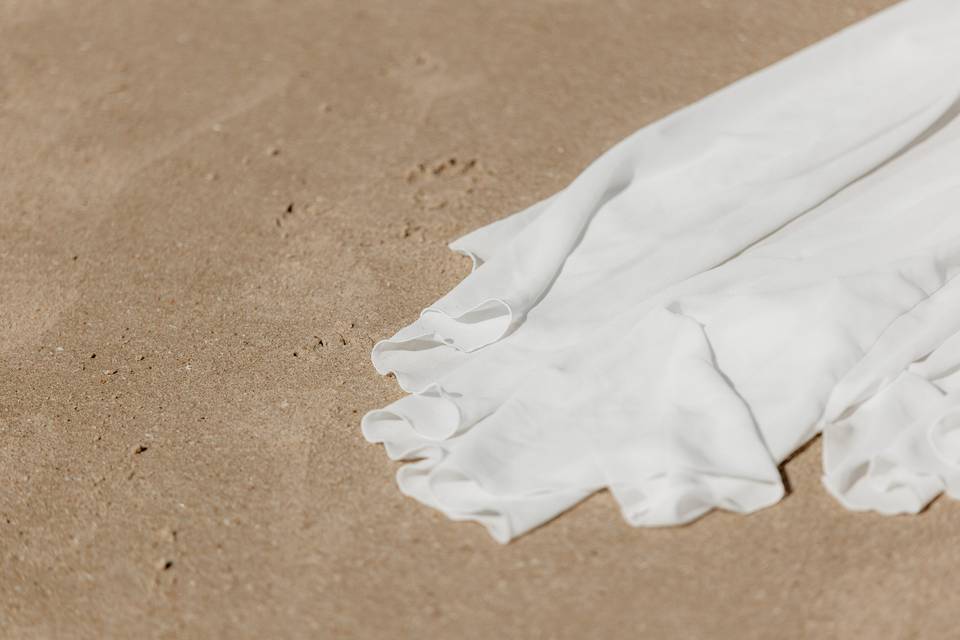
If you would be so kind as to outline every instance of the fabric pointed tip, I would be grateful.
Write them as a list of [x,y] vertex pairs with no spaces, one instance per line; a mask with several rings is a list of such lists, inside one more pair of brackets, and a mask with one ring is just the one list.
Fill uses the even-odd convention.
[[376,371],[382,376],[393,375],[401,389],[408,393],[415,393],[429,385],[432,378],[426,373],[432,366],[436,366],[443,356],[440,352],[450,348],[427,334],[413,338],[401,339],[396,338],[385,339],[376,343],[371,352],[371,360]]
[[[950,396],[942,396],[935,386],[911,374],[905,374],[864,410],[873,410],[861,417],[876,425],[881,418],[890,416],[895,422],[896,429],[868,448],[862,444],[858,448],[850,436],[854,425],[836,425],[827,434],[829,439],[824,442],[841,452],[847,451],[846,456],[828,456],[825,447],[823,485],[846,508],[856,511],[872,511],[886,515],[911,514],[921,513],[942,491],[954,496],[960,483],[960,415]],[[928,404],[947,403],[945,407],[926,408]],[[905,410],[904,415],[896,415],[896,410]]]
[[689,524],[717,508],[742,514],[752,513],[778,503],[786,494],[782,482],[764,479],[741,478],[684,473],[680,474],[663,474],[651,477],[640,483],[611,486],[611,492],[620,505],[622,516],[629,525],[636,527],[663,527]]
[[397,473],[397,483],[402,493],[428,506],[438,510],[451,520],[475,522],[483,526],[496,542],[504,545],[553,519],[593,493],[597,487],[548,490],[527,494],[498,495],[490,491],[454,462],[446,452],[436,449],[428,457],[400,468]]
[[461,413],[459,408],[449,395],[438,385],[431,385],[421,392],[404,397],[383,409],[369,412],[362,421],[363,433],[381,432],[381,422],[399,420],[417,434],[430,441],[443,441],[455,435],[461,423]]
[[[397,472],[396,478],[399,489],[403,494],[439,511],[452,521],[472,521],[482,525],[493,539],[500,544],[508,544],[515,536],[508,514],[490,502],[484,506],[470,497],[478,491],[467,476],[449,470],[445,473],[436,474],[435,470],[444,455],[439,454],[400,468]],[[444,487],[445,483],[455,485],[451,487]],[[442,492],[437,493],[438,486]]]
[[437,385],[432,385],[420,393],[406,396],[384,408],[370,411],[361,419],[361,432],[370,443],[383,443],[391,459],[410,459],[426,448],[438,446],[457,435],[463,423],[461,411],[456,402]]
[[409,325],[390,338],[377,342],[371,350],[371,360],[377,372],[382,375],[394,374],[401,388],[410,394],[421,391],[434,382],[442,372],[454,367],[467,353],[478,350],[503,338],[513,326],[515,315],[511,306],[501,299],[489,299],[464,313],[455,315],[436,307],[429,307],[423,311],[417,321]]
[[512,307],[502,299],[490,298],[461,314],[453,314],[436,307],[430,307],[421,312],[420,324],[431,331],[435,339],[460,351],[472,352],[498,341],[507,333],[514,321],[514,313]]
[[475,271],[483,264],[484,260],[475,252],[454,242],[449,244],[448,248],[452,251],[467,258],[471,261],[471,273]]
[[822,475],[821,481],[826,490],[847,509],[860,512],[871,511],[884,515],[917,514],[927,507],[944,489],[943,482],[938,475],[915,473],[879,455],[869,460],[842,470],[838,470]]

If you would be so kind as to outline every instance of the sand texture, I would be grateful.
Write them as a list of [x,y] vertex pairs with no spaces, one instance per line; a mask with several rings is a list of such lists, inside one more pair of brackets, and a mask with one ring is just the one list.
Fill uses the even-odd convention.
[[0,638],[953,638],[960,596],[960,506],[941,499],[918,518],[847,513],[822,490],[817,443],[785,465],[793,493],[778,506],[749,517],[715,513],[686,528],[650,530],[628,528],[608,495],[600,494],[547,526],[503,548],[476,525],[455,523],[399,494],[392,479],[397,466],[359,434],[359,416],[402,395],[393,380],[376,376],[368,358],[373,341],[392,333],[466,274],[470,264],[444,247],[450,239],[559,190],[604,149],[643,125],[890,4],[889,0],[396,1],[216,0],[207,1],[3,0],[0,8]]

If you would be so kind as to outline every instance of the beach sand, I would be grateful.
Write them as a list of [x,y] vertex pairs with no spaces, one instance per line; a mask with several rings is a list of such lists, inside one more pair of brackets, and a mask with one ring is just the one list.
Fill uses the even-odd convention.
[[888,0],[708,0],[403,2],[6,0],[0,10],[0,638],[947,638],[955,635],[960,559],[960,506],[941,499],[918,518],[845,512],[821,487],[817,442],[784,466],[793,492],[779,505],[749,517],[716,512],[682,529],[631,529],[604,493],[508,546],[496,545],[478,525],[452,522],[397,492],[394,463],[360,436],[360,416],[402,395],[392,379],[377,376],[368,359],[373,342],[394,332],[468,273],[469,261],[446,250],[447,241],[559,190],[599,154],[635,129],[892,3]]

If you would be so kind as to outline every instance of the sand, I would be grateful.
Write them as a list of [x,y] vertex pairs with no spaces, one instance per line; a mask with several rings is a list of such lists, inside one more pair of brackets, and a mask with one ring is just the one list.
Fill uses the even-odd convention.
[[0,638],[945,638],[955,635],[960,555],[960,506],[941,499],[919,517],[888,518],[846,512],[822,490],[817,443],[784,466],[793,492],[780,505],[749,517],[716,513],[683,528],[650,530],[629,528],[603,493],[505,548],[473,524],[457,524],[399,494],[393,482],[396,465],[359,435],[359,416],[400,396],[394,380],[377,377],[367,358],[374,340],[389,335],[466,274],[469,262],[444,248],[448,240],[557,191],[604,149],[639,127],[891,3],[887,0],[708,0],[403,2],[5,0],[0,12]]

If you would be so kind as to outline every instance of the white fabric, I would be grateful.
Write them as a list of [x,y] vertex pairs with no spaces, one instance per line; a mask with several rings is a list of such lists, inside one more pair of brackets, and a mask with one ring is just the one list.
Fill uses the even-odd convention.
[[[953,422],[934,395],[950,396],[935,383],[960,367],[960,339],[947,340],[960,331],[960,296],[951,285],[960,265],[960,129],[953,123],[960,91],[960,4],[952,0],[907,1],[642,130],[607,152],[560,194],[466,236],[450,246],[474,259],[475,271],[410,325],[374,348],[372,360],[380,373],[393,372],[409,396],[363,418],[363,434],[395,459],[416,460],[397,473],[401,490],[455,519],[479,521],[504,542],[550,519],[598,489],[609,487],[632,525],[665,525],[690,521],[716,506],[745,513],[772,504],[784,494],[777,464],[825,426],[825,485],[852,508],[917,510],[952,480],[943,468],[906,500],[864,483],[854,470],[933,420],[941,451],[955,451]],[[918,408],[864,440],[836,434],[867,433],[879,408],[903,395]],[[899,457],[897,474],[916,475],[917,459]],[[934,351],[916,372],[903,370]]]

